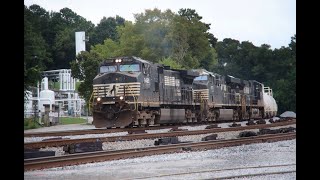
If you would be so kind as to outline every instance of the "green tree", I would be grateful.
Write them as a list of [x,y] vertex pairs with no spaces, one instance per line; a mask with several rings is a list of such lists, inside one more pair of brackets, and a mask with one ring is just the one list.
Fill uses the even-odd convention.
[[230,38],[226,38],[222,40],[224,41],[217,42],[216,46],[216,50],[218,55],[218,63],[213,69],[214,72],[224,75],[230,74],[228,75],[233,75],[238,71],[234,70],[235,68],[235,58],[237,55],[240,48],[240,42],[237,40],[235,40]]
[[[49,69],[70,68],[70,61],[75,59],[75,32],[80,31],[85,31],[87,36],[91,34],[94,28],[94,24],[90,21],[88,21],[84,18],[78,15],[69,8],[64,8],[57,12],[53,12],[50,14],[51,18],[49,23],[51,30],[49,34],[50,38],[49,44],[52,48],[51,47],[51,52],[53,56],[53,64],[48,67]],[[86,42],[86,47],[90,47],[90,42]]]
[[182,66],[172,59],[170,58],[165,58],[161,60],[160,59],[159,64],[167,65],[165,66],[170,66],[171,69],[184,69]]
[[50,30],[50,14],[44,9],[39,6],[34,4],[29,7],[29,10],[25,5],[25,15],[29,22],[32,23],[33,28],[34,26],[34,31],[39,32],[40,32],[43,38],[46,42],[49,40],[48,33]]
[[25,23],[24,30],[24,91],[26,96],[26,91],[32,86],[36,86],[37,81],[39,81],[41,77],[41,71],[45,69],[45,63],[49,61],[50,61],[50,59],[49,55],[46,50],[46,45],[44,40],[39,32],[36,32],[32,25],[28,20],[25,16],[24,21],[24,25]]
[[120,49],[120,44],[118,42],[114,42],[114,41],[110,39],[106,39],[103,44],[98,44],[93,47],[92,47],[90,52],[93,52],[99,54],[99,56],[105,59],[117,56],[122,56]]
[[89,101],[92,94],[92,89],[93,89],[92,85],[94,77],[97,75],[98,71],[99,64],[103,59],[98,53],[94,52],[90,52],[82,51],[77,57],[77,61],[73,61],[69,64],[71,64],[72,77],[76,78],[82,81],[78,89],[80,95],[83,96],[87,103]]
[[117,27],[117,31],[119,35],[120,47],[120,55],[123,56],[138,56],[143,58],[147,58],[142,56],[142,49],[143,51],[145,45],[143,37],[140,33],[135,27],[135,26],[132,22],[126,21],[125,24],[125,26],[121,26]]
[[278,71],[270,84],[274,87],[274,96],[277,101],[280,114],[285,111],[296,111],[296,34],[291,39],[291,41],[288,47],[284,47],[275,50],[275,55],[277,62],[276,64],[277,68],[274,68]]
[[102,44],[108,37],[108,39],[112,39],[114,41],[118,40],[117,27],[118,26],[124,25],[125,20],[121,17],[120,16],[116,16],[116,18],[111,17],[105,18],[107,17],[104,17],[101,19],[99,24],[95,27],[91,37],[91,44],[95,45],[98,44]]
[[210,29],[210,24],[208,24],[201,22],[202,17],[193,9],[180,9],[178,12],[179,16],[176,16],[173,21],[173,34],[171,35],[173,43],[173,57],[179,62],[181,62],[184,67],[189,68],[194,68],[203,67],[206,65],[211,64],[215,62],[214,55],[209,55],[215,52],[211,50],[215,44],[216,39],[212,34],[208,32]]
[[241,42],[228,38],[227,38],[222,41],[217,43],[216,48],[218,55],[219,63],[213,68],[215,72],[225,75],[229,74],[239,78],[250,80],[256,80],[263,83],[266,86],[270,86],[273,90],[274,97],[278,104],[278,112],[281,113],[288,110],[296,111],[296,63],[295,48],[296,44],[294,35],[291,40],[291,42],[288,47],[282,47],[279,49],[272,50],[269,45],[263,44],[259,47],[254,46],[251,42],[245,41]]
[[58,32],[55,38],[54,44],[53,44],[52,48],[53,52],[54,64],[53,69],[57,69],[70,68],[70,64],[71,60],[75,59],[75,33],[72,29],[66,28],[63,30]]
[[[171,45],[169,39],[167,38],[168,32],[169,34],[171,24],[170,23],[175,15],[171,10],[167,10],[163,12],[156,8],[152,10],[146,10],[145,13],[135,14],[134,16],[136,22],[134,26],[134,31],[137,35],[137,39],[142,40],[142,46],[140,46],[139,56],[150,61],[157,62],[162,59],[170,56],[171,52]],[[120,40],[121,44],[124,42]]]

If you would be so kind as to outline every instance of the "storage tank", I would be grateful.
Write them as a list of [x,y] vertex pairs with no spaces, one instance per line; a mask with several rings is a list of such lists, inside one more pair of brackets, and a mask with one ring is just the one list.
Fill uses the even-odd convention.
[[33,107],[32,96],[32,92],[30,91],[26,91],[26,94],[27,100],[24,105],[25,118],[26,117],[30,117],[31,113],[32,114],[33,109],[32,105]]
[[39,106],[40,104],[40,110],[41,112],[45,112],[45,110],[44,105],[48,105],[50,106],[50,110],[52,110],[52,107],[55,103],[55,98],[54,91],[49,90],[48,87],[48,78],[46,77],[42,79],[42,84],[41,82],[42,88],[40,89],[44,89],[40,92],[40,101]]
[[264,92],[263,94],[263,98],[265,111],[265,116],[268,117],[272,117],[276,116],[278,107],[277,108],[277,104],[275,100],[272,96],[267,93]]

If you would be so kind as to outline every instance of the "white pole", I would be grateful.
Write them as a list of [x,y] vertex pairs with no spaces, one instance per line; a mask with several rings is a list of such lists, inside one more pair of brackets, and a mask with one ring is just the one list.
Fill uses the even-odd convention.
[[[88,113],[88,108],[86,108],[87,110],[86,109],[87,113],[87,122],[89,125]],[[87,107],[87,104],[86,105]]]
[[64,84],[65,78],[65,74],[63,69],[62,72],[62,91],[66,90],[65,89],[65,82]]
[[62,89],[62,72],[60,70],[59,74],[60,88],[60,92]]
[[41,118],[40,114],[39,109],[40,111],[40,93],[39,80],[37,83],[37,102],[38,106],[37,111],[38,111],[39,123],[40,121],[40,116]]
[[81,99],[79,99],[79,116],[81,119]]
[[70,89],[73,90],[74,90],[73,83],[73,79],[70,74]]
[[66,90],[66,75],[65,70],[62,71],[64,72],[63,75],[64,77],[63,78],[64,90]]
[[73,90],[77,89],[76,88],[76,79],[74,77],[73,82],[73,88],[74,86]]
[[67,89],[70,90],[70,75],[68,71],[67,74]]

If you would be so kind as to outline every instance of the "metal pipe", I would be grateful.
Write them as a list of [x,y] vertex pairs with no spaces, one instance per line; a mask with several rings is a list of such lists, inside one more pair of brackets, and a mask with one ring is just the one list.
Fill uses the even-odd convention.
[[50,112],[52,112],[52,101],[48,98],[40,98],[40,100],[48,100],[50,103]]
[[[38,103],[36,104],[38,104],[37,109],[38,113],[40,109],[40,92],[39,87],[40,89],[39,84],[39,80],[37,83],[37,99]],[[40,117],[41,117],[39,112],[38,115]]]
[[[75,102],[79,101],[79,108],[80,106],[79,111],[78,109],[77,111],[77,105],[73,106],[76,108],[74,111],[75,112],[79,112],[80,114],[80,118],[81,116],[81,99],[73,99],[67,98],[69,99],[65,99],[55,100],[55,102],[62,102],[67,101],[69,103],[71,101],[77,101]],[[68,105],[69,107],[69,104]]]
[[60,86],[59,90],[60,89],[61,92],[62,88],[62,73],[60,71],[59,76]]
[[71,74],[67,73],[67,90],[70,90],[70,75]]
[[42,71],[47,73],[54,72],[60,72],[64,70],[67,70],[65,69],[60,69],[58,70],[54,70],[44,71]]
[[73,88],[74,86],[73,90],[76,90],[76,79],[74,77],[73,82]]

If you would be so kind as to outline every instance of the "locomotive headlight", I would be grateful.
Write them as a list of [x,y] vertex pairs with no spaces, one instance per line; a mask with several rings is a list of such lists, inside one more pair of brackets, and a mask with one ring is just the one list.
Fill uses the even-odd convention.
[[97,99],[98,103],[101,99],[99,96]]
[[120,100],[123,100],[125,98],[122,96],[120,96]]

